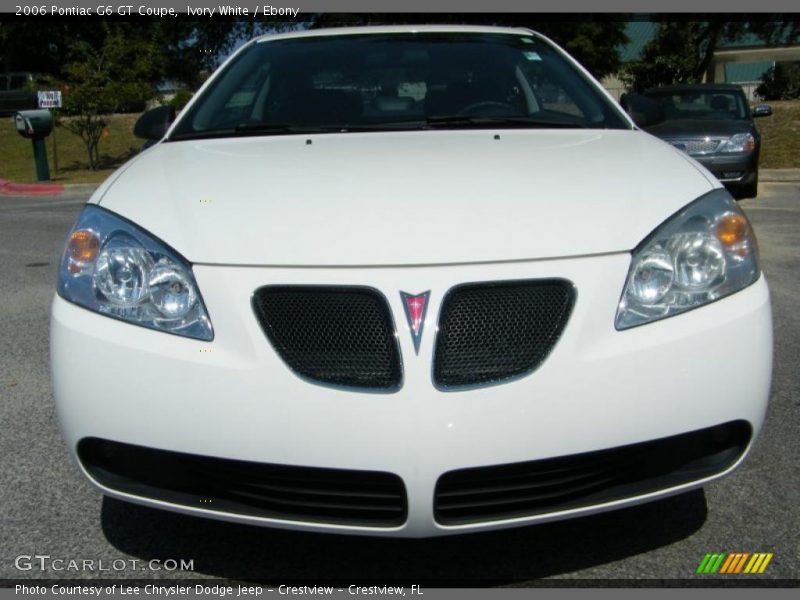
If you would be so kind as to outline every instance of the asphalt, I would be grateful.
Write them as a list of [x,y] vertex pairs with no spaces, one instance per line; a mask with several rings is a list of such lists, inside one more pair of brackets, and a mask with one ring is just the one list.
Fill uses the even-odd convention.
[[[800,227],[800,183],[771,183],[762,185],[760,198],[742,203],[755,226],[773,299],[776,350],[771,401],[764,429],[747,464],[734,475],[705,489],[655,503],[581,519],[501,532],[425,540],[392,540],[298,533],[230,524],[168,513],[103,498],[87,484],[69,460],[58,430],[48,374],[48,309],[54,290],[57,263],[64,237],[87,194],[68,189],[58,198],[0,196],[0,390],[0,579],[71,577],[127,577],[224,578],[272,582],[358,582],[525,586],[547,577],[588,581],[698,578],[696,583],[736,584],[751,576],[695,576],[696,567],[707,551],[774,552],[774,557],[765,574],[753,577],[758,585],[789,580],[796,586],[799,574],[800,472],[796,467],[800,441],[800,375],[797,367],[800,354],[800,286],[797,244]],[[195,571],[151,572],[130,568],[110,572],[18,571],[14,566],[15,556],[42,553],[54,558],[113,561],[123,559],[193,559]],[[721,387],[725,385],[725,373],[719,373]]]

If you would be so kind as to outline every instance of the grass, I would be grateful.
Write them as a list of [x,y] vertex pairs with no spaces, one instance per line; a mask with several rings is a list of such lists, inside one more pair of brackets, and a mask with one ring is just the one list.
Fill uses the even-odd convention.
[[772,107],[774,112],[772,116],[755,120],[762,135],[762,148],[760,158],[760,167],[769,169],[800,168],[800,99],[790,101],[776,101],[767,103]]
[[[58,127],[55,132],[46,138],[46,142],[51,181],[59,183],[94,183],[101,182],[120,165],[140,150],[143,141],[133,136],[132,129],[139,114],[120,114],[107,117],[108,126],[107,131],[99,145],[101,164],[100,170],[92,171],[88,169],[88,154],[81,139],[62,127]],[[31,141],[20,136],[16,131],[12,117],[3,117],[0,121],[0,178],[21,183],[37,182]],[[56,171],[53,153],[53,142],[54,134],[56,139],[58,167]]]
[[[79,138],[62,127],[55,132],[57,142],[58,170],[53,159],[53,134],[47,138],[47,149],[52,181],[62,183],[100,183],[116,168],[140,150],[143,141],[133,136],[132,129],[138,115],[120,114],[108,117],[108,134],[100,141],[101,170],[89,171],[86,149]],[[790,168],[800,168],[800,100],[771,102],[774,112],[773,116],[756,120],[762,135],[761,167],[773,169]],[[16,133],[12,117],[0,118],[0,178],[22,183],[36,182],[31,142]]]

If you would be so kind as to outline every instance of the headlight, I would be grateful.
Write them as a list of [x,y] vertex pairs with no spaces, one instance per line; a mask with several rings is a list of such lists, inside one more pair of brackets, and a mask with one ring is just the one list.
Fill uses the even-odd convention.
[[69,235],[59,272],[58,292],[64,299],[111,317],[154,329],[192,338],[209,341],[213,339],[213,330],[189,263],[176,252],[148,233],[118,216],[95,205],[86,205]]
[[723,142],[719,148],[719,152],[726,153],[737,153],[750,152],[755,149],[755,141],[754,136],[748,133],[734,134],[731,138]]
[[628,276],[616,316],[616,329],[621,330],[675,315],[712,302],[742,289],[755,282],[760,275],[756,239],[747,219],[727,192],[721,188],[703,196],[664,223],[634,250]]

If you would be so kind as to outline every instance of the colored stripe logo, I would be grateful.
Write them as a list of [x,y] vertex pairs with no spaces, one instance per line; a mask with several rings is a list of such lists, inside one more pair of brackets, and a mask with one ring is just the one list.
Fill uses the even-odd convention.
[[726,553],[706,553],[703,559],[697,568],[696,573],[701,574],[763,574],[773,557],[773,553],[748,553],[744,552]]

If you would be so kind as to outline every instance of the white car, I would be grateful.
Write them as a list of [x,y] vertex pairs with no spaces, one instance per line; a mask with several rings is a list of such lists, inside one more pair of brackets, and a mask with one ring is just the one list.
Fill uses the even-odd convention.
[[52,309],[51,346],[55,397],[64,437],[83,474],[105,495],[182,513],[257,525],[383,536],[424,537],[526,525],[615,509],[683,492],[727,475],[742,463],[762,425],[771,381],[772,330],[769,294],[750,223],[718,181],[684,153],[641,131],[582,66],[541,35],[521,29],[434,26],[322,30],[261,37],[244,46],[217,71],[167,130],[168,108],[144,114],[137,131],[161,140],[119,169],[94,193],[69,234]]

